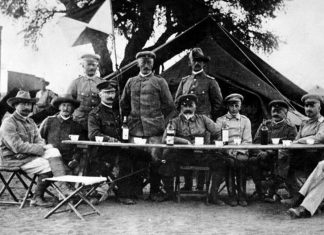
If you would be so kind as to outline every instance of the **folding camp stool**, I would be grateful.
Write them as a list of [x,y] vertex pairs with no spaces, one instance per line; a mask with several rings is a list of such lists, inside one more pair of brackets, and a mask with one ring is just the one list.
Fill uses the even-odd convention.
[[[177,202],[179,203],[181,199],[181,197],[191,197],[195,196],[202,197],[206,197],[206,204],[210,203],[209,202],[209,195],[210,175],[210,169],[209,167],[197,166],[178,166],[176,177],[175,192],[176,192]],[[190,172],[197,171],[203,171],[205,174],[205,182],[206,188],[205,190],[195,191],[184,191],[180,189],[180,172],[183,171],[192,171]]]
[[[2,188],[0,192],[0,197],[6,192],[4,191],[8,191],[10,195],[13,200],[9,201],[0,201],[0,205],[12,204],[13,205],[20,205],[20,209],[22,209],[25,205],[28,199],[29,198],[33,196],[32,190],[33,186],[36,182],[38,176],[37,174],[33,175],[33,177],[28,176],[25,172],[20,169],[20,167],[14,167],[0,166],[0,178],[4,186]],[[15,177],[17,178],[22,185],[26,190],[24,197],[21,199],[18,198],[13,190],[14,187],[11,187],[10,184]],[[8,179],[7,179],[3,176],[2,172],[6,172],[11,173]],[[48,191],[45,191],[51,196],[55,197],[53,194]],[[29,182],[29,186],[26,181],[27,179]]]
[[[94,177],[80,176],[67,175],[63,176],[48,178],[43,180],[49,181],[63,199],[58,205],[45,215],[45,219],[52,215],[52,214],[57,213],[73,210],[78,217],[82,220],[84,220],[84,216],[94,214],[100,215],[100,213],[94,206],[87,198],[99,185],[108,179],[104,177]],[[60,182],[75,183],[78,185],[75,191],[66,197],[55,183],[56,182]],[[76,208],[84,201],[88,206],[92,208],[93,211],[82,214]],[[57,210],[66,204],[71,208],[59,211]],[[71,199],[76,196],[80,198],[78,202],[74,204]],[[90,186],[89,191],[84,188],[87,187]]]

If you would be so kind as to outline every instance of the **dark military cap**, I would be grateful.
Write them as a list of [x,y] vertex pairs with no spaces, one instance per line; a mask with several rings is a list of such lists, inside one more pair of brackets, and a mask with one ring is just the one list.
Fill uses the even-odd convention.
[[189,54],[189,58],[193,60],[206,62],[210,61],[210,57],[209,56],[205,56],[201,48],[193,48]]
[[235,102],[240,101],[241,103],[244,99],[244,98],[241,94],[235,93],[233,93],[225,97],[224,102],[226,103],[231,102]]
[[322,96],[315,94],[305,94],[301,99],[301,101],[304,103],[309,102],[318,103],[322,103],[323,105],[323,100]]
[[117,90],[117,81],[113,79],[111,80],[105,81],[100,83],[96,86],[98,90],[110,90],[108,91],[113,90]]
[[176,103],[177,103],[177,107],[178,109],[181,105],[182,104],[186,102],[192,101],[196,103],[197,105],[198,100],[197,96],[193,94],[185,94],[180,96],[179,96]]
[[98,62],[99,62],[100,58],[101,57],[97,54],[96,54],[86,53],[88,54],[83,54],[81,57],[81,59],[86,60],[94,60]]
[[150,58],[154,59],[156,58],[156,54],[152,51],[141,51],[143,52],[138,52],[136,55],[136,59],[144,57],[142,58]]
[[275,100],[271,101],[268,105],[268,106],[271,110],[272,107],[280,108],[284,108],[289,109],[289,106],[287,102],[283,100]]

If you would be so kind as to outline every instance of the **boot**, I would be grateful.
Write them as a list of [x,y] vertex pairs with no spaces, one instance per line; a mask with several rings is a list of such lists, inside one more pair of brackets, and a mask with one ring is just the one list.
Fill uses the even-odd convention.
[[[62,157],[51,157],[53,158],[48,158],[49,164],[51,168],[53,176],[56,177],[66,175],[66,170],[63,162],[61,158]],[[73,190],[72,186],[65,182],[57,182],[56,184],[60,189],[65,196],[67,196],[73,193],[74,190]],[[59,198],[61,198],[60,196]]]
[[226,205],[225,204],[219,197],[218,191],[220,186],[223,181],[224,176],[220,173],[222,172],[213,172],[212,175],[212,179],[211,192],[212,202],[217,205],[222,206]]
[[246,196],[246,179],[245,172],[243,167],[239,167],[236,172],[237,172],[237,178],[238,200],[238,204],[244,207],[248,206],[247,205]]
[[226,173],[226,184],[228,192],[228,196],[229,196],[227,203],[231,206],[237,206],[237,200],[235,184],[235,180],[234,169],[232,167],[228,167]]
[[52,202],[46,202],[44,199],[44,194],[46,189],[49,185],[50,183],[46,181],[43,181],[43,179],[52,177],[52,176],[51,172],[47,172],[49,173],[40,174],[38,177],[37,183],[33,199],[30,202],[30,206],[50,207],[54,206]]
[[166,193],[166,200],[172,200],[174,197],[174,190],[173,181],[173,177],[163,177],[164,189]]

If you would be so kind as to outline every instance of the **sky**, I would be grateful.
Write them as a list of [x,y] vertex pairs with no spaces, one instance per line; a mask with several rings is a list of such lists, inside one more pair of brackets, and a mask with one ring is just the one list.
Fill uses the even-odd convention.
[[[261,53],[256,53],[278,71],[299,86],[307,91],[316,85],[324,87],[324,79],[322,79],[324,72],[324,45],[323,41],[324,35],[324,0],[309,0],[305,1],[297,0],[287,0],[284,9],[276,13],[277,17],[264,23],[264,28],[273,32],[280,37],[279,48],[269,55]],[[6,85],[6,71],[9,70],[33,74],[40,77],[43,77],[50,82],[49,88],[58,93],[63,94],[72,80],[82,73],[82,69],[79,58],[84,53],[93,52],[91,45],[87,45],[75,47],[70,47],[62,31],[54,22],[43,29],[43,37],[39,40],[38,45],[39,49],[35,51],[30,47],[24,46],[23,38],[21,34],[17,34],[22,28],[22,24],[18,22],[14,22],[0,14],[0,23],[3,27],[2,34],[2,55],[0,92],[5,91]],[[117,40],[117,52],[118,56],[117,61],[121,61],[125,45],[124,40]]]

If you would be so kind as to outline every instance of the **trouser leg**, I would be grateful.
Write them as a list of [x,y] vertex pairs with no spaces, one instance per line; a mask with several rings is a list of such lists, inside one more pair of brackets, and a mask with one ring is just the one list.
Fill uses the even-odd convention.
[[243,167],[239,167],[236,169],[237,185],[238,197],[245,200],[246,198],[246,178],[245,169]]
[[52,157],[47,159],[49,162],[50,167],[54,177],[63,176],[61,175],[66,175],[66,170],[63,162],[61,157]]
[[234,168],[232,166],[228,166],[230,167],[227,167],[226,172],[226,184],[228,192],[229,197],[234,198],[236,198],[236,192],[235,181]]

